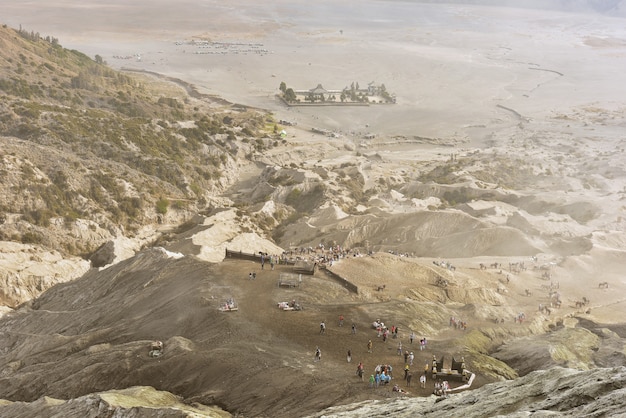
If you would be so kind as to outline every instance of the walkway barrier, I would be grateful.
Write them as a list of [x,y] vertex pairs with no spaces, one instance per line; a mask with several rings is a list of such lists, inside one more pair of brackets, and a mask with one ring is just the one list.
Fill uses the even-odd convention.
[[[322,271],[329,278],[337,282],[349,291],[358,295],[358,286],[347,280],[336,273],[329,270],[324,266],[320,266],[316,263],[312,264],[301,260],[283,259],[279,259],[279,264],[293,265],[295,269],[296,273],[303,274],[314,275],[316,270]],[[261,253],[248,253],[226,249],[226,258],[233,258],[259,262],[260,264]]]
[[340,284],[347,289],[347,290],[356,294],[358,294],[358,286],[350,282],[342,277],[336,273],[333,272],[325,267],[323,267],[319,270],[324,272],[327,276]]
[[[226,249],[225,252],[225,258],[234,258],[252,261],[259,262],[260,264],[261,256],[261,252],[255,253],[246,253],[241,251],[237,251]],[[283,259],[278,256],[278,264],[295,265],[295,260]],[[269,264],[269,261],[266,257],[266,263]]]

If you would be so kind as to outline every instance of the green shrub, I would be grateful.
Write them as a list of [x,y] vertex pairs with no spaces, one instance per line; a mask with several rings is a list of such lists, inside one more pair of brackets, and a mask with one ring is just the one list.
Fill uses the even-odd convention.
[[26,211],[23,215],[23,219],[27,222],[36,225],[44,227],[48,227],[50,224],[50,219],[53,215],[52,212],[46,209],[36,209],[34,210]]
[[25,244],[39,244],[43,241],[43,237],[39,234],[34,232],[29,231],[25,233],[24,233],[21,238],[21,242]]
[[142,200],[136,197],[131,198],[125,198],[119,202],[119,209],[126,213],[128,217],[132,219],[136,218],[140,215],[142,206]]
[[173,202],[172,207],[175,209],[181,210],[185,209],[189,206],[189,202],[188,202],[184,200],[177,200]]
[[169,200],[168,200],[164,198],[160,198],[156,203],[156,210],[158,214],[166,214],[170,203]]

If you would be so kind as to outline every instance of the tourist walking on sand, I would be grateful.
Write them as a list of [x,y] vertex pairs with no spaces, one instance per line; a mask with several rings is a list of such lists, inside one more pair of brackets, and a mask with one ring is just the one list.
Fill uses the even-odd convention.
[[359,362],[359,363],[357,367],[356,373],[363,382],[364,367],[362,362]]
[[347,355],[347,362],[350,363],[352,358],[351,354],[351,350],[349,349],[348,348]]
[[315,360],[316,362],[321,361],[321,351],[319,347],[316,348],[315,356]]
[[344,316],[342,315],[340,315],[339,318],[339,327],[342,327],[343,325],[344,320]]
[[372,374],[369,379],[369,386],[370,388],[374,388],[375,382],[375,376]]
[[325,321],[322,321],[320,324],[320,334],[325,334],[325,330],[326,326],[325,325]]
[[412,352],[411,351],[408,357],[409,364],[408,362],[408,364],[412,366],[413,365],[414,357],[414,353]]
[[368,352],[368,353],[372,353],[373,344],[371,340],[368,340],[367,346]]
[[421,388],[425,388],[426,382],[426,375],[424,374],[420,376],[420,386]]
[[401,340],[398,344],[397,349],[397,355],[402,355],[402,344]]
[[406,379],[407,385],[406,383],[407,387],[409,387],[411,386],[412,375],[413,374],[409,372],[407,375]]
[[412,332],[411,332],[409,337],[410,341],[410,344],[412,344],[415,337],[415,334]]
[[352,334],[356,334],[356,324],[354,323],[353,322],[351,332]]

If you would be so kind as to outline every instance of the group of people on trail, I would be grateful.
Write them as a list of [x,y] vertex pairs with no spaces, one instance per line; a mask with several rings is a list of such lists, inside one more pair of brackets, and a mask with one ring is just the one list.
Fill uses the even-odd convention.
[[434,386],[434,390],[433,393],[438,396],[441,396],[446,397],[450,389],[448,381],[436,381]]
[[[325,320],[320,323],[320,334],[325,334],[326,326],[326,322]],[[338,325],[339,327],[343,327],[343,326],[345,319],[343,315],[340,315],[339,318]],[[351,329],[351,334],[356,334],[356,324],[352,322]]]
[[[373,326],[376,330],[377,334],[377,337],[382,337],[383,342],[386,342],[388,334],[391,334],[394,339],[398,338],[399,327],[393,325],[389,330],[385,325],[380,319],[373,322]],[[425,349],[427,344],[427,340],[424,336],[420,341],[420,349],[421,351]],[[402,355],[404,348],[401,341],[399,341],[397,347],[397,355]],[[409,336],[409,343],[412,344],[415,339],[415,334],[412,330]],[[407,362],[409,354],[406,350],[404,353],[405,358],[405,362]],[[368,352],[370,347],[368,342]],[[413,356],[412,351],[409,355]],[[413,359],[411,357],[411,365]]]
[[266,253],[262,253],[261,251],[260,260],[261,266],[261,270],[264,270],[265,262],[269,262],[272,271],[273,269],[274,271],[274,266],[277,262],[278,261],[278,257],[274,255],[269,255]]
[[467,329],[467,324],[466,322],[455,318],[456,317],[451,317],[450,320],[450,327],[452,327],[456,329],[465,330]]
[[387,342],[386,341],[389,335],[394,339],[398,338],[399,327],[393,325],[390,329],[386,327],[384,323],[377,319],[373,324],[373,325],[377,332],[377,337],[382,337],[383,342]]
[[285,263],[289,261],[303,260],[323,265],[332,265],[333,262],[344,258],[353,257],[359,257],[363,256],[358,249],[347,249],[337,245],[326,246],[322,242],[315,247],[301,247],[286,251],[277,258],[279,262]]
[[[405,364],[404,373],[404,378],[407,387],[411,387],[411,383],[413,374],[410,370],[409,364]],[[420,384],[420,388],[426,388],[427,374],[429,370],[429,365],[427,362],[424,371],[420,376],[419,379]],[[449,391],[449,386],[447,381],[444,381],[446,389],[444,390]]]
[[369,383],[370,388],[377,387],[381,385],[389,384],[392,378],[392,365],[378,365],[375,369],[375,373],[370,376]]
[[420,351],[424,350],[426,347],[427,341],[425,337],[420,340]]
[[[401,341],[397,341],[397,355],[403,357],[404,363],[404,378],[407,388],[411,387],[413,374],[410,369],[414,365],[415,357],[414,352],[409,350],[416,338],[415,333],[411,331],[408,337],[408,343]],[[388,364],[381,364],[375,367],[374,373],[370,375],[368,382],[369,388],[376,388],[390,383],[393,377],[392,372],[392,366]],[[389,334],[394,338],[399,338],[399,327],[395,325],[390,328],[386,327],[383,322],[378,319],[372,324],[380,338],[385,342]],[[420,386],[422,388],[426,387],[427,374],[429,370],[428,363],[424,373],[418,373]],[[364,379],[364,367],[363,362],[359,361],[355,374],[362,382]],[[319,335],[326,335],[327,322],[324,319],[319,326]],[[419,340],[420,352],[427,348],[427,341],[426,337],[423,337]],[[393,385],[392,391],[402,393],[409,393],[404,390],[397,383]],[[373,343],[372,339],[367,339],[367,353],[373,353]],[[315,362],[321,361],[321,351],[318,345],[315,351]],[[351,364],[353,354],[351,349],[347,349],[346,358],[347,362]],[[342,328],[345,321],[344,315],[338,315],[338,327]],[[352,322],[351,329],[351,334],[356,334],[356,324]],[[440,393],[447,391],[446,387],[440,384],[443,388],[438,389]]]
[[[410,370],[410,368],[409,364],[405,364],[404,375],[404,380],[406,381],[406,385],[407,387],[411,387],[411,383],[413,374]],[[426,369],[423,374],[421,374],[419,379],[420,381],[420,387],[425,389],[426,375],[428,369]]]
[[[397,355],[404,356],[404,378],[407,387],[410,387],[413,374],[411,373],[410,368],[414,363],[415,357],[414,353],[406,348],[400,340],[397,345]],[[378,319],[373,322],[373,326],[376,330],[378,337],[382,337],[383,342],[386,342],[387,335],[391,334],[394,338],[398,338],[399,327],[393,326],[389,330],[380,319]],[[425,388],[426,380],[426,375],[429,369],[427,367],[424,373],[420,375],[420,387]],[[427,340],[425,336],[419,340],[420,350],[421,352],[427,348]],[[412,330],[409,335],[409,344],[413,344],[413,342],[416,338],[415,334]],[[374,374],[370,379],[372,382],[369,386],[377,386],[376,375]],[[367,346],[369,354],[372,352],[372,342],[370,339]]]

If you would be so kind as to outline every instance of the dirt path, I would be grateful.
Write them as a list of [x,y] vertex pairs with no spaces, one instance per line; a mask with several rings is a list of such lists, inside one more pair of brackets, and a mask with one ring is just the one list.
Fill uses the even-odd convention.
[[[419,334],[410,345],[408,330],[401,331],[397,339],[389,337],[385,343],[371,326],[371,319],[359,304],[354,303],[349,293],[342,288],[335,303],[324,304],[318,294],[339,286],[323,275],[303,276],[302,288],[283,288],[276,285],[281,273],[292,273],[291,267],[279,265],[272,271],[267,264],[262,271],[259,263],[237,260],[228,260],[223,263],[231,276],[240,311],[232,314],[252,329],[262,329],[266,338],[284,347],[290,347],[290,355],[302,364],[302,372],[307,374],[332,373],[341,391],[347,391],[354,400],[360,400],[401,395],[391,392],[392,384],[373,389],[368,388],[368,378],[378,364],[391,364],[394,378],[392,382],[409,391],[411,396],[429,396],[433,390],[433,382],[429,373],[426,388],[419,388],[419,376],[423,371],[426,364],[431,365],[433,356],[449,352],[437,349],[446,345],[444,340],[430,343],[422,352],[419,348]],[[413,378],[409,389],[403,379],[404,355],[397,355],[398,342],[402,342],[403,349],[413,351],[415,358],[411,370]],[[276,306],[278,302],[296,300],[305,308],[301,311],[283,311]],[[359,362],[363,362],[365,371],[363,382],[356,375],[356,368]],[[322,362],[314,362],[314,354],[317,346],[322,351]],[[373,343],[373,353],[367,353],[367,344],[370,339]],[[320,334],[320,324],[323,320],[327,326],[325,332]],[[257,280],[248,280],[249,272],[256,272]],[[352,355],[351,363],[347,361],[348,349]],[[339,326],[340,314],[344,317],[343,326]],[[450,355],[446,355],[446,366],[451,359]],[[352,323],[356,325],[356,332],[352,333]],[[450,381],[452,387],[462,383]]]

